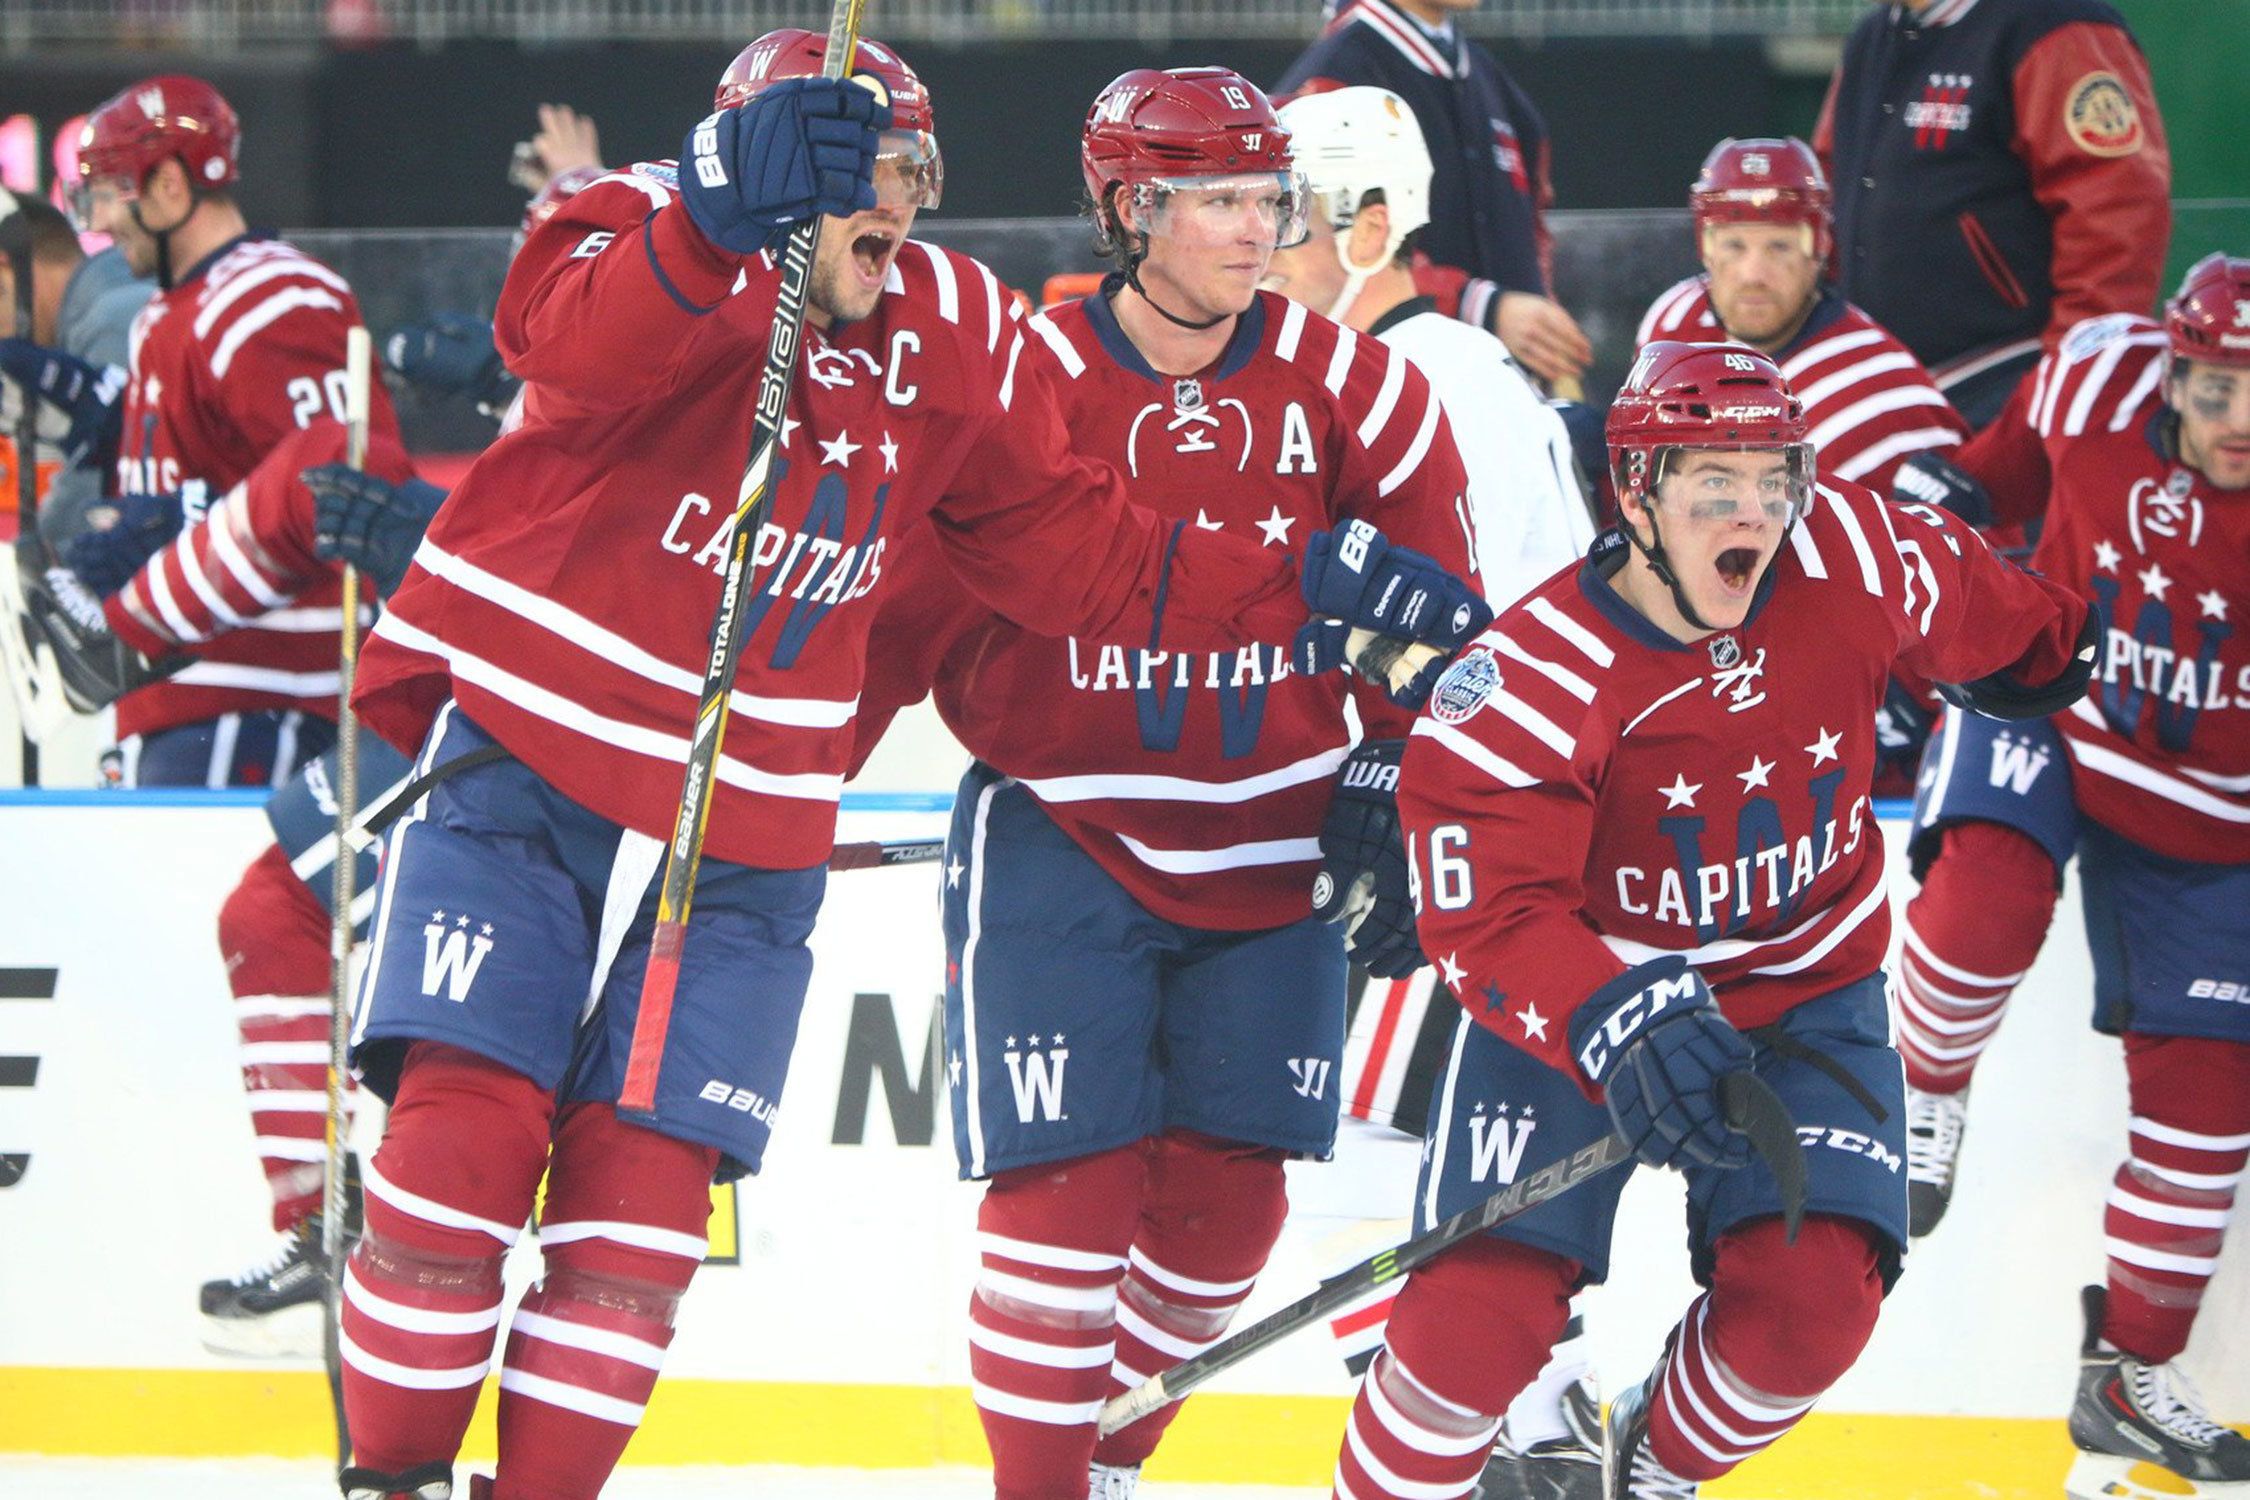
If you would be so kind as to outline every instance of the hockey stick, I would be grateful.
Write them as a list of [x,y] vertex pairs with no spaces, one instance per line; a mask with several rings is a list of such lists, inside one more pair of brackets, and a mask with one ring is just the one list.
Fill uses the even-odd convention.
[[[29,220],[10,191],[0,187],[0,238],[5,240],[14,292],[14,336],[28,340],[35,339],[33,323],[35,257]],[[18,418],[13,436],[16,452],[15,470],[18,538],[37,527],[37,415],[38,395],[33,382],[24,382],[20,395]],[[36,787],[40,782],[39,749],[28,725],[20,727],[20,782],[25,787]]]
[[[350,965],[354,931],[352,909],[356,894],[356,853],[352,837],[358,810],[357,716],[351,704],[359,645],[360,574],[348,561],[342,568],[337,732],[338,762],[333,790],[337,809],[332,891],[332,981],[326,1111],[322,1252],[326,1276],[323,1334],[323,1360],[332,1402],[340,1468],[350,1462],[352,1447],[343,1398],[340,1328],[347,1209],[345,1096],[350,1012]],[[347,331],[347,464],[364,470],[369,437],[371,386],[371,340],[365,327],[355,325]]]
[[946,844],[943,839],[881,842],[877,841],[836,844],[826,865],[831,872],[931,863],[943,859]]
[[[1511,1221],[1633,1156],[1632,1147],[1613,1132],[1419,1235],[1321,1283],[1316,1291],[1106,1402],[1098,1416],[1099,1432],[1105,1437],[1165,1405],[1181,1399],[1229,1368],[1305,1327],[1316,1324],[1465,1239]],[[1804,1163],[1792,1129],[1779,1139],[1772,1133],[1775,1120],[1788,1124],[1787,1111],[1768,1086],[1747,1071],[1728,1075],[1720,1081],[1720,1102],[1729,1126],[1748,1135],[1781,1186],[1784,1218],[1792,1240],[1803,1209]]]
[[[769,341],[757,388],[750,458],[739,487],[729,558],[716,614],[672,838],[667,851],[656,918],[618,1105],[619,1113],[646,1123],[653,1120],[662,1059],[732,691],[743,645],[737,626],[744,599],[754,592],[750,556],[771,504],[771,462],[793,382],[821,219],[815,214],[792,228],[781,257],[781,278]],[[831,80],[846,77],[856,48],[862,0],[834,0],[821,76]]]

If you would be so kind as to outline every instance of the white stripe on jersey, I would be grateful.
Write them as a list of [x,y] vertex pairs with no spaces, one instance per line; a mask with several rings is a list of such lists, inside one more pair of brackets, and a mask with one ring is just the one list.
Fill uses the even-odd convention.
[[1290,764],[1233,780],[1212,780],[1153,774],[1089,774],[1041,778],[1027,777],[1016,779],[1040,801],[1056,805],[1098,800],[1115,799],[1213,804],[1238,804],[1329,776],[1342,764],[1348,753],[1342,746],[1317,753]]
[[1350,328],[1335,324],[1337,341],[1323,382],[1331,394],[1340,396],[1352,365],[1358,335]]
[[1838,478],[1857,481],[1896,458],[1932,448],[1957,446],[1959,434],[1949,427],[1935,426],[1912,429],[1892,435],[1836,466],[1835,473]]
[[1378,484],[1378,497],[1386,497],[1412,477],[1430,448],[1441,413],[1441,406],[1432,393],[1425,391],[1425,408],[1421,423],[1404,457]]
[[1159,849],[1120,833],[1115,834],[1121,844],[1143,864],[1166,874],[1184,875],[1316,861],[1322,857],[1318,838],[1249,841],[1212,849]]
[[[1815,364],[1855,349],[1883,342],[1887,335],[1879,328],[1864,328],[1835,335],[1807,347],[1791,357],[1780,366],[1794,389],[1799,376]],[[1812,397],[1803,390],[1798,390],[1799,397],[1808,408],[1814,403]]]
[[[413,561],[456,587],[613,665],[655,684],[700,696],[701,680],[686,669],[660,659],[612,631],[546,597],[537,595],[442,549],[425,537]],[[860,699],[776,698],[735,691],[729,697],[730,711],[763,722],[787,727],[833,729],[849,723],[857,711]]]
[[1387,363],[1384,378],[1374,401],[1357,431],[1357,437],[1362,447],[1372,448],[1389,422],[1405,380],[1407,361],[1396,349],[1386,349]]
[[997,394],[998,401],[1003,410],[1012,410],[1013,383],[1024,342],[1023,335],[1019,332],[1014,336],[1007,359],[1005,373]]
[[1294,362],[1303,332],[1307,322],[1308,308],[1302,303],[1290,300],[1283,317],[1277,337],[1274,353],[1279,360]]
[[927,257],[936,287],[938,313],[946,322],[959,323],[960,301],[958,282],[949,258],[943,250],[926,242],[912,241],[922,249]]
[[208,336],[220,318],[239,300],[257,287],[284,277],[299,276],[319,282],[339,293],[348,294],[350,289],[342,277],[303,256],[293,254],[274,258],[230,278],[219,288],[207,294],[209,299],[200,309],[193,325],[194,336],[199,340]]
[[334,698],[340,688],[340,673],[336,670],[296,672],[250,666],[245,664],[203,660],[195,662],[167,679],[182,685],[231,688],[305,698]]
[[1828,416],[1807,435],[1817,455],[1839,438],[1851,433],[1873,419],[1891,412],[1917,407],[1950,408],[1946,398],[1932,386],[1913,385],[1880,392],[1862,399]]
[[2070,747],[2074,764],[2079,769],[2121,781],[2202,815],[2227,823],[2250,824],[2250,806],[2235,803],[2148,764],[2082,737],[2066,722],[2056,721]]
[[213,353],[210,367],[214,377],[223,379],[230,369],[233,358],[250,338],[290,312],[300,309],[325,309],[342,311],[344,303],[332,293],[310,287],[288,287],[273,293],[231,323]]
[[1084,359],[1061,331],[1045,313],[1036,313],[1029,318],[1029,324],[1051,350],[1068,375],[1074,379],[1083,375],[1087,367]]
[[1837,924],[1805,954],[1778,964],[1753,968],[1749,972],[1760,974],[1782,974],[1799,971],[1816,963],[1888,901],[1888,889],[1879,878],[1853,909],[1838,918],[1835,906],[1825,907],[1786,931],[1766,938],[1725,938],[1687,949],[1659,947],[1604,933],[1599,939],[1620,961],[1635,965],[1677,955],[1693,966],[1716,965],[1795,943],[1832,920]]
[[1521,789],[1540,785],[1540,780],[1461,731],[1429,717],[1416,720],[1411,732],[1412,737],[1429,738],[1505,785]]
[[1606,668],[1614,661],[1615,653],[1596,636],[1560,610],[1550,601],[1542,597],[1534,597],[1525,602],[1527,612],[1576,648],[1598,666]]
[[1860,566],[1864,587],[1870,594],[1881,597],[1884,591],[1878,564],[1860,522],[1847,501],[1831,489],[1821,485],[1818,493],[1827,500],[1845,534]]
[[2111,432],[2121,432],[2131,424],[2164,376],[2169,366],[2168,358],[2151,359],[2111,416],[2108,427]]
[[[1849,363],[1834,372],[1802,386],[1796,386],[1794,374],[1789,378],[1807,412],[1850,387],[1885,374],[1902,371],[1919,372],[1918,365],[1911,354],[1903,350],[1892,350]],[[1925,394],[1941,404],[1943,399],[1932,389]],[[1910,404],[1931,404],[1928,400]]]
[[2135,346],[2164,346],[2166,338],[2142,336],[2115,340],[2100,350],[2088,366],[2064,420],[2063,436],[2083,435],[2094,403],[2129,349]]
[[987,342],[988,352],[996,352],[1002,321],[1003,292],[994,273],[980,261],[974,261],[985,289],[987,301]]
[[1533,655],[1504,633],[1493,629],[1480,638],[1478,644],[1489,645],[1510,658],[1532,668],[1584,703],[1591,703],[1595,690],[1592,684],[1567,668]]
[[1411,23],[1393,15],[1377,4],[1359,3],[1352,12],[1352,19],[1364,24],[1387,41],[1421,71],[1439,77],[1450,77],[1453,71],[1437,50]]

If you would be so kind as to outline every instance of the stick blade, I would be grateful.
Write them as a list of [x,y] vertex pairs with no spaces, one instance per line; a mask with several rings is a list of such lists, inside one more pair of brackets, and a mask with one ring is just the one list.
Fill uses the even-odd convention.
[[1784,1103],[1765,1082],[1747,1071],[1731,1073],[1720,1080],[1719,1095],[1727,1125],[1749,1137],[1752,1147],[1776,1179],[1788,1241],[1793,1244],[1802,1221],[1807,1191],[1807,1166],[1794,1123]]

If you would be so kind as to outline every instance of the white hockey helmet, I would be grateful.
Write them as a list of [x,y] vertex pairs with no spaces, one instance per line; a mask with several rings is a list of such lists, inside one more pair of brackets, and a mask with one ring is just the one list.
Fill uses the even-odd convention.
[[[1330,316],[1340,318],[1367,277],[1389,264],[1408,235],[1429,222],[1429,189],[1433,165],[1424,137],[1410,108],[1398,95],[1380,87],[1355,86],[1299,97],[1279,110],[1280,121],[1291,131],[1297,165],[1306,177],[1315,204],[1338,234],[1337,253],[1351,279]],[[1390,230],[1387,243],[1371,264],[1353,263],[1344,234],[1354,222],[1369,191],[1380,190],[1389,215]]]

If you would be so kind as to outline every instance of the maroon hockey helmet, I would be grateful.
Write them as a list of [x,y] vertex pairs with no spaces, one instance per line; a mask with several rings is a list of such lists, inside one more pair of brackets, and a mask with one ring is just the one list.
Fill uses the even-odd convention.
[[2234,366],[2250,366],[2250,259],[2214,252],[2190,267],[2177,293],[2165,308],[2165,322],[2173,358]]
[[[867,84],[892,108],[892,127],[884,133],[878,167],[879,184],[889,172],[901,175],[907,197],[916,207],[937,208],[942,196],[943,164],[937,140],[930,94],[918,75],[894,49],[872,38],[860,37],[852,53],[852,78]],[[821,76],[827,43],[826,35],[801,28],[779,28],[761,35],[738,54],[723,73],[714,94],[714,109],[723,110],[742,105],[772,83],[791,78]]]
[[136,196],[152,172],[170,158],[180,160],[192,188],[199,192],[227,187],[236,181],[240,131],[235,111],[211,84],[189,75],[165,75],[144,80],[123,90],[89,115],[80,131],[77,148],[77,174],[73,206],[82,227],[86,226],[86,192],[97,179],[121,179]]
[[1781,451],[1790,460],[1793,518],[1809,505],[1814,468],[1804,408],[1771,358],[1743,345],[1658,341],[1645,345],[1608,411],[1606,436],[1613,483],[1620,497],[1632,493],[1646,505],[1662,474],[1665,451],[1675,448]]
[[1723,139],[1707,156],[1689,194],[1695,232],[1700,245],[1708,229],[1720,224],[1759,223],[1806,226],[1812,233],[1811,253],[1818,259],[1826,259],[1831,244],[1832,194],[1816,155],[1801,139],[1790,138]]
[[1284,247],[1303,240],[1308,197],[1290,149],[1291,136],[1262,90],[1235,71],[1220,67],[1192,67],[1163,70],[1140,68],[1121,75],[1104,88],[1091,105],[1082,130],[1081,163],[1086,189],[1104,233],[1109,233],[1110,189],[1121,183],[1140,196],[1186,179],[1276,174],[1286,182],[1286,197],[1278,241]]

